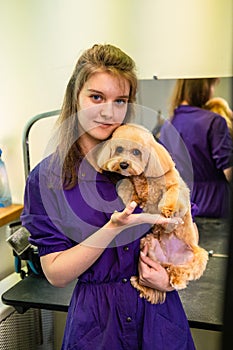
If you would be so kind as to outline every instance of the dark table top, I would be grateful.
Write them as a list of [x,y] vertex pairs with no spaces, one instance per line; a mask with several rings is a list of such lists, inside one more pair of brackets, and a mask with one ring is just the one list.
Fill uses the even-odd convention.
[[225,282],[227,263],[229,232],[229,226],[226,220],[208,219],[201,218],[196,220],[199,232],[199,245],[206,249],[208,251],[213,250],[214,253],[223,254],[223,257],[210,257],[205,271],[202,277],[197,281],[190,282],[187,288],[179,292],[179,294],[191,327],[205,329],[220,331],[222,330],[223,316],[223,307],[225,291]]
[[[227,257],[210,257],[206,270],[203,275],[199,280],[190,282],[187,288],[179,292],[190,326],[194,328],[206,329],[220,331],[222,330],[222,320],[223,318],[222,311],[224,299],[225,277],[227,262]],[[3,303],[14,306],[17,311],[21,313],[25,312],[28,308],[36,308],[61,311],[67,311],[73,289],[75,285],[76,280],[64,288],[59,288],[52,286],[44,277],[28,276],[4,293],[3,292],[2,299]],[[227,222],[223,220],[211,219],[196,219],[199,231],[200,240],[199,244],[208,251],[211,250],[218,254],[228,254],[228,241],[229,231]]]
[[45,277],[40,277],[33,275],[29,275],[31,276],[26,277],[19,282],[4,293],[2,295],[2,299],[3,303],[9,305],[14,306],[16,310],[20,313],[24,313],[27,309],[32,308],[52,310],[61,311],[68,311],[68,308],[70,300],[76,281],[74,281],[64,288],[55,287],[50,284]]

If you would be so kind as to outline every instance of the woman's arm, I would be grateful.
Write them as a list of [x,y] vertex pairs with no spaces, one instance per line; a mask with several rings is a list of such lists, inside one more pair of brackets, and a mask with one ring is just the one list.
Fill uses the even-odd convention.
[[52,284],[59,287],[64,287],[73,280],[77,278],[89,268],[100,256],[111,241],[123,230],[129,227],[144,223],[155,224],[153,223],[168,224],[176,224],[179,222],[179,218],[168,219],[159,215],[145,214],[132,214],[137,204],[133,202],[125,208],[123,212],[119,212],[113,213],[110,221],[84,241],[77,245],[64,251],[52,253],[41,257],[41,264],[46,277],[49,281]]

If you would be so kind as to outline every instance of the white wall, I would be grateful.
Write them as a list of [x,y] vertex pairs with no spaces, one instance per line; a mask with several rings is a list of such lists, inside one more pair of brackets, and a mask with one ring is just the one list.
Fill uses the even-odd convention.
[[155,75],[170,77],[202,74],[224,76],[232,75],[231,59],[232,55],[232,0],[113,0],[48,0],[0,0],[0,41],[1,45],[0,64],[0,143],[8,171],[11,189],[14,202],[22,202],[23,198],[24,177],[21,140],[23,127],[28,119],[33,115],[60,107],[67,82],[77,58],[82,50],[97,42],[110,42],[122,48],[134,58],[138,66],[139,77],[147,79]]
[[154,74],[160,78],[174,78],[179,77],[188,78],[193,77],[232,76],[233,65],[232,64],[232,55],[233,33],[232,27],[233,11],[233,0],[140,0],[134,2],[133,18],[135,22],[130,22],[130,30],[136,34],[130,44],[130,49],[133,55],[137,60],[140,76],[149,80]]

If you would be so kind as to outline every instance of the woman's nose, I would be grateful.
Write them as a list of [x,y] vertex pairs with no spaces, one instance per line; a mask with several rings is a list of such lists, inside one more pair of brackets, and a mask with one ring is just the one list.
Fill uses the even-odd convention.
[[101,113],[100,111],[101,117],[103,117],[105,119],[112,119],[114,116],[113,103],[111,102],[107,102],[109,103],[104,103],[101,108]]

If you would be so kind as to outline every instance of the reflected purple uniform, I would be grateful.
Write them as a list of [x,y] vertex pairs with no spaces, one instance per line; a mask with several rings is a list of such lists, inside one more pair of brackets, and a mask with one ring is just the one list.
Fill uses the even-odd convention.
[[171,122],[165,122],[161,130],[160,141],[168,150],[171,154],[180,172],[184,179],[189,178],[186,182],[189,183],[190,175],[187,175],[188,170],[184,160],[187,156],[181,143],[180,135],[184,143],[191,158],[191,162],[193,170],[193,185],[191,199],[198,207],[197,216],[206,217],[227,217],[229,212],[229,186],[224,174],[222,171],[232,165],[233,144],[227,126],[225,119],[217,114],[200,108],[186,105],[181,105],[175,111],[174,117]]
[[[85,350],[153,350],[191,350],[195,349],[184,310],[177,292],[168,292],[165,304],[153,305],[139,297],[138,292],[130,285],[130,276],[137,274],[140,237],[146,233],[149,225],[142,225],[124,231],[115,239],[92,266],[85,273],[81,275],[74,290],[69,308],[62,349]],[[47,174],[47,166],[42,164],[48,161],[43,161],[41,166],[34,169],[31,173],[27,182],[25,193],[25,207],[21,218],[23,223],[31,233],[31,242],[38,246],[40,255],[64,250],[80,242],[108,221],[114,209],[122,210],[123,206],[116,193],[115,186],[106,175],[95,172],[89,164],[84,162],[82,169],[79,173],[79,184],[69,191],[48,188],[46,184]]]

